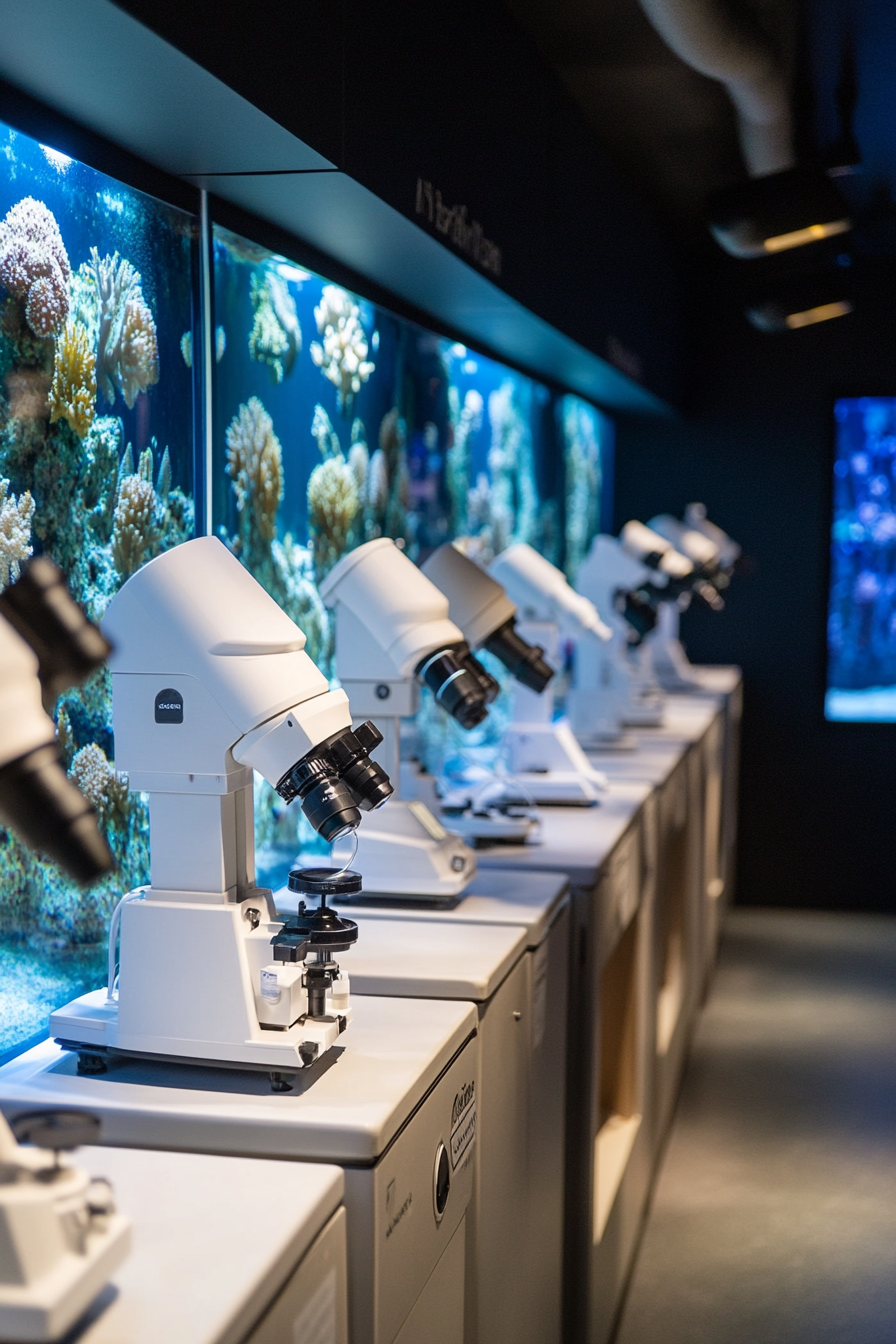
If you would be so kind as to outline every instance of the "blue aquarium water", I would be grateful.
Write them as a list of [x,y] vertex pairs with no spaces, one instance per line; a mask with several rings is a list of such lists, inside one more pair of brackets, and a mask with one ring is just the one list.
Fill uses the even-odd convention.
[[[578,397],[562,396],[517,371],[404,319],[221,227],[214,228],[215,393],[213,506],[214,528],[305,632],[310,654],[327,673],[332,670],[331,630],[318,593],[319,583],[346,551],[377,536],[393,536],[418,563],[447,539],[470,537],[476,556],[486,562],[512,542],[527,541],[573,576],[601,522],[603,485],[612,447],[611,423]],[[276,886],[283,880],[298,846],[315,844],[297,808],[286,809],[267,785],[258,782],[255,799],[259,879]],[[435,755],[451,752],[458,729],[425,697],[419,727]],[[479,733],[463,737],[466,747],[492,747],[503,723],[497,707]]]
[[840,398],[835,405],[834,503],[831,540],[831,564],[828,621],[828,665],[825,713],[830,721],[896,722],[896,397]]
[[[72,591],[94,619],[101,619],[111,596],[142,563],[193,534],[192,250],[194,219],[0,124],[0,589],[14,580],[29,554],[47,553],[60,565]],[[30,852],[9,831],[0,832],[0,1055],[45,1030],[48,1010],[104,980],[107,922],[118,895],[148,878],[148,826],[145,800],[115,770],[109,674],[104,670],[60,699],[55,712],[60,748],[69,772],[97,809],[119,869],[87,892],[75,888],[54,866]]]

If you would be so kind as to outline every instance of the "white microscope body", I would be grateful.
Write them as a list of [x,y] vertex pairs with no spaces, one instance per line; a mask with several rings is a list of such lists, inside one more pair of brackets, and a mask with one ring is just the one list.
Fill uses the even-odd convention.
[[[113,718],[117,766],[129,775],[130,787],[150,794],[151,884],[125,896],[112,922],[109,987],[81,997],[51,1015],[51,1035],[78,1054],[82,1072],[102,1072],[111,1053],[270,1071],[275,1090],[331,1047],[351,1019],[347,978],[333,965],[324,1012],[310,1013],[307,982],[315,964],[279,920],[270,891],[255,886],[253,795],[253,769],[257,769],[288,802],[298,795],[310,820],[327,840],[357,827],[361,807],[378,805],[391,790],[377,767],[380,789],[364,801],[346,783],[352,768],[368,759],[352,733],[348,698],[343,690],[332,690],[304,649],[305,637],[220,541],[206,536],[186,543],[151,561],[127,582],[110,604],[103,628],[112,641]],[[120,972],[115,980],[115,943],[120,922]],[[351,746],[345,771],[332,753]]]
[[[566,718],[554,721],[552,693],[537,694],[519,682],[514,689],[513,717],[504,739],[511,770],[537,804],[593,805],[606,785],[605,777],[591,767]],[[522,616],[518,631],[522,637],[543,647],[550,663],[559,664],[561,633],[578,640],[588,636],[607,642],[612,634],[590,601],[573,590],[560,571],[526,543],[516,543],[497,556],[488,571],[502,585]]]
[[[130,1222],[116,1211],[108,1185],[98,1186],[87,1173],[59,1161],[45,1148],[21,1148],[4,1118],[0,1115],[0,1341],[46,1341],[59,1339],[78,1319],[130,1252]],[[45,592],[57,586],[54,567],[43,559],[34,564],[15,594],[9,588],[1,600],[18,628],[0,614],[0,815],[23,839],[51,856],[77,880],[88,881],[112,867],[93,810],[66,776],[60,761],[53,722],[44,708],[38,656],[18,629]],[[96,1133],[99,1127],[90,1118],[70,1113],[67,1117],[33,1116],[32,1138],[65,1128],[65,1119]],[[55,1147],[66,1148],[86,1139],[73,1136],[70,1123],[68,1138],[60,1138]],[[101,663],[107,647],[91,626],[100,646]],[[33,580],[50,569],[49,583]]]
[[[542,656],[545,650],[521,637],[516,626],[516,607],[500,583],[462,550],[463,541],[447,543],[435,550],[421,568],[449,600],[449,617],[459,626],[475,654],[484,648],[501,661],[519,683],[541,696],[555,672]],[[495,840],[522,843],[536,835],[541,825],[514,781],[494,778],[455,790],[444,800],[453,824],[468,840],[479,841]]]
[[627,552],[620,539],[603,534],[595,537],[577,576],[576,589],[605,614],[613,635],[609,644],[587,636],[576,642],[574,684],[567,696],[568,715],[576,737],[585,747],[627,749],[637,746],[636,738],[622,730],[630,726],[659,726],[663,716],[663,698],[652,669],[649,654],[616,604],[620,597],[637,589],[651,579],[651,570]]
[[[429,686],[438,702],[466,727],[481,721],[497,686],[472,657],[462,632],[449,618],[449,600],[389,538],[377,538],[348,553],[321,584],[321,599],[336,612],[336,670],[340,681],[349,693],[354,714],[373,717],[385,738],[382,755],[392,780],[399,780],[399,733],[401,717],[415,715],[420,705],[421,682]],[[394,798],[383,812],[365,817],[358,834],[358,865],[364,872],[367,891],[416,897],[450,898],[459,895],[476,872],[475,854],[457,835],[450,834],[422,801]]]
[[[721,609],[725,604],[717,590],[719,575],[723,572],[721,547],[704,530],[693,527],[669,514],[662,514],[650,519],[648,526],[672,547],[691,562],[694,568],[694,587],[713,609]],[[655,665],[663,685],[670,690],[683,690],[698,684],[698,679],[680,639],[680,612],[690,597],[684,596],[677,601],[662,603],[659,608],[657,626],[651,638]]]

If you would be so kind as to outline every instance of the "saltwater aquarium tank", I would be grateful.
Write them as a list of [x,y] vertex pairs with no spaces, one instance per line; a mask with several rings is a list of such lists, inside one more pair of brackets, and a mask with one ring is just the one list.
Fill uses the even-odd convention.
[[[101,620],[108,602],[124,581],[154,555],[189,538],[194,531],[192,326],[194,218],[0,124],[0,590],[15,579],[28,556],[47,553],[62,569],[72,593],[94,620]],[[112,908],[124,891],[148,881],[148,819],[145,801],[115,769],[109,673],[102,669],[78,690],[62,695],[55,712],[58,739],[69,774],[96,808],[117,864],[117,872],[85,892],[72,885],[55,867],[0,828],[0,1060],[45,1034],[49,1010],[105,982],[107,929]]]
[[829,721],[896,722],[896,396],[840,398],[835,402],[835,439],[828,623],[828,654],[825,714]]
[[[553,393],[547,386],[467,347],[423,328],[222,227],[214,226],[215,417],[212,494],[214,529],[306,633],[310,655],[325,669],[332,670],[332,631],[317,588],[344,553],[377,536],[393,537],[418,563],[444,541],[465,536],[472,554],[485,563],[513,542],[527,541],[573,576],[601,522],[603,488],[612,449],[611,421],[580,398]],[[312,848],[316,841],[297,809],[288,809],[261,780],[256,787],[256,833],[259,882],[281,886],[299,848]],[[509,707],[504,696],[479,730],[466,735],[425,695],[417,724],[417,749],[430,770],[450,770],[452,754],[473,752],[493,760]],[[505,685],[508,673],[485,653],[489,670]]]

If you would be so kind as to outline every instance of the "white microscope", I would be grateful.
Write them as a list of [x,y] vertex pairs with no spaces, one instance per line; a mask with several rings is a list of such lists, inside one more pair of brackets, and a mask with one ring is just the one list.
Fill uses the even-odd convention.
[[[342,685],[347,688],[355,714],[374,715],[384,735],[383,755],[393,779],[400,779],[400,718],[417,713],[422,685],[426,685],[442,708],[466,729],[483,721],[500,687],[475,658],[460,628],[449,618],[449,600],[389,538],[377,538],[353,550],[336,565],[321,585],[321,599],[336,612],[336,671]],[[475,856],[459,837],[448,832],[422,801],[395,798],[385,812],[366,817],[358,833],[358,861],[364,872],[366,890],[387,895],[446,899],[458,896],[475,874]],[[337,862],[342,852],[341,844],[333,850]]]
[[[475,654],[485,648],[505,666],[517,682],[540,696],[554,676],[554,670],[543,658],[544,649],[524,639],[517,630],[516,607],[498,581],[461,550],[462,542],[449,542],[434,550],[421,569],[449,599],[449,618],[458,625]],[[443,810],[450,818],[450,824],[469,841],[496,841],[526,843],[540,828],[529,796],[516,785],[513,777],[493,776],[453,790],[443,799]]]
[[[57,569],[47,558],[38,558],[0,597],[0,818],[28,844],[56,862],[77,882],[91,882],[110,870],[113,861],[97,826],[95,812],[64,773],[52,723],[42,701],[50,705],[60,690],[76,684],[104,661],[109,646],[72,600]],[[0,1115],[0,1341],[54,1341],[66,1333],[102,1289],[130,1251],[130,1223],[115,1210],[110,1186],[59,1160],[59,1152],[98,1139],[99,1123],[80,1112],[41,1113],[19,1117],[15,1134]],[[21,1147],[16,1138],[35,1146]]]
[[300,904],[298,922],[288,926],[278,917],[270,891],[255,887],[252,770],[258,770],[288,803],[297,797],[309,821],[330,842],[357,829],[362,811],[380,806],[393,791],[386,775],[368,754],[383,739],[371,723],[352,731],[348,697],[334,689],[304,651],[305,636],[217,538],[203,537],[181,545],[151,561],[127,581],[110,605],[102,628],[116,647],[111,658],[116,765],[128,774],[131,787],[149,793],[151,884],[125,895],[112,919],[107,989],[84,995],[51,1015],[51,1033],[63,1047],[77,1052],[81,1072],[103,1072],[115,1054],[268,1071],[275,1091],[288,1090],[295,1074],[327,1052],[351,1020],[349,984],[333,957],[357,939],[357,926],[327,907],[327,895],[361,886],[357,875],[317,869],[290,875],[292,889],[320,895],[320,908],[309,914]]
[[663,717],[663,698],[640,635],[625,616],[625,596],[636,591],[651,580],[651,570],[627,550],[621,539],[603,534],[595,537],[577,575],[576,590],[605,614],[614,635],[609,644],[588,636],[576,642],[574,682],[567,695],[567,710],[573,731],[580,744],[591,749],[631,750],[637,746],[637,739],[624,729],[636,726],[659,726]]
[[[539,694],[519,681],[514,689],[513,715],[504,740],[511,771],[537,804],[594,805],[606,786],[606,777],[591,767],[566,718],[553,720],[553,695],[549,692]],[[516,543],[494,558],[488,570],[516,605],[522,618],[517,632],[524,638],[542,645],[550,662],[559,665],[561,634],[579,641],[588,637],[609,642],[612,632],[602,621],[594,604],[571,588],[562,572],[526,543]]]
[[[669,514],[657,515],[648,525],[693,562],[699,576],[694,586],[695,596],[716,611],[723,609],[724,601],[721,594],[728,585],[741,552],[740,545],[707,518],[705,505],[693,503],[686,507],[684,521],[679,520]],[[659,610],[657,628],[654,638],[656,664],[660,677],[669,689],[685,690],[701,684],[680,641],[680,614],[682,607],[680,603],[663,603]]]

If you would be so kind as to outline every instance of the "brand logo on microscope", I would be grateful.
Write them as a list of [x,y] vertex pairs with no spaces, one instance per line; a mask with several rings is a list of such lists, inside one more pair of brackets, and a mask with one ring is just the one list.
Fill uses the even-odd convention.
[[165,688],[158,692],[155,698],[155,723],[182,724],[184,719],[184,706],[183,697],[180,692],[172,688]]
[[412,1209],[413,1199],[412,1192],[409,1192],[400,1204],[396,1192],[396,1182],[394,1178],[388,1185],[386,1195],[386,1209],[387,1223],[385,1235],[389,1239],[398,1225]]

